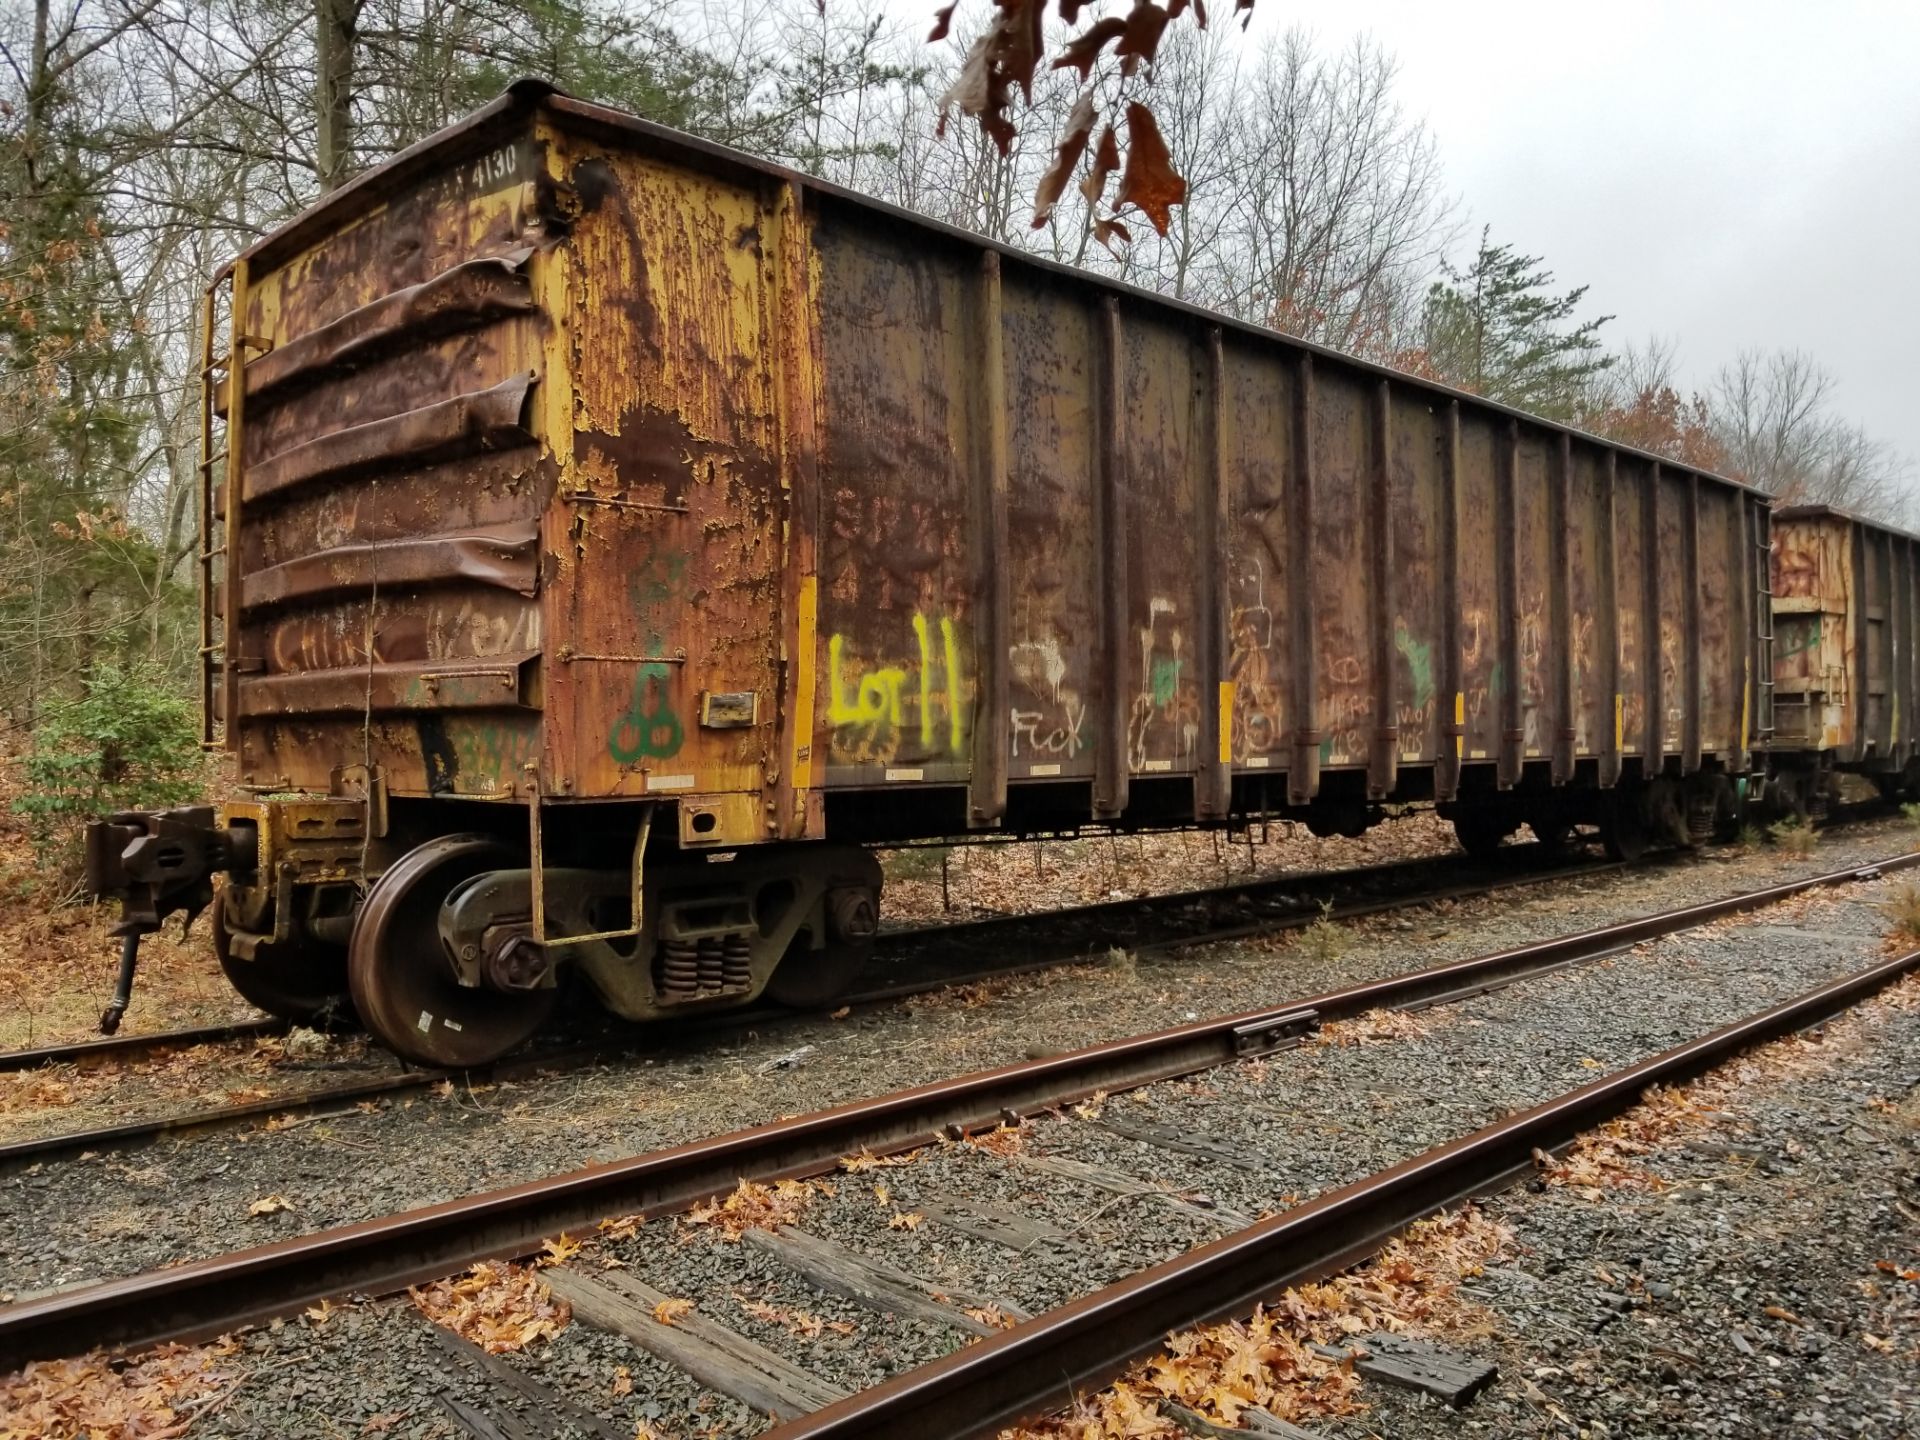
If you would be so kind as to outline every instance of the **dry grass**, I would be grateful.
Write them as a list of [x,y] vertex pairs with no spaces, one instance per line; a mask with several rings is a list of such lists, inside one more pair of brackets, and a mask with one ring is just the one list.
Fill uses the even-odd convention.
[[1920,945],[1920,886],[1908,881],[1899,887],[1882,905],[1881,909],[1889,924],[1889,941],[1905,951]]
[[1818,845],[1818,835],[1811,823],[1804,820],[1795,819],[1776,823],[1770,827],[1768,833],[1773,842],[1788,854],[1797,858],[1803,858],[1812,854]]

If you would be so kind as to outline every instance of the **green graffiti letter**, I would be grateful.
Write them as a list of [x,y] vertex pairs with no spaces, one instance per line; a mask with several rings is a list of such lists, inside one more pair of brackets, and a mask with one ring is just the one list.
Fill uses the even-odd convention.
[[678,753],[684,741],[684,728],[668,702],[668,669],[664,664],[648,663],[637,668],[631,707],[616,724],[609,738],[609,752],[618,763],[627,764],[643,757],[666,759]]

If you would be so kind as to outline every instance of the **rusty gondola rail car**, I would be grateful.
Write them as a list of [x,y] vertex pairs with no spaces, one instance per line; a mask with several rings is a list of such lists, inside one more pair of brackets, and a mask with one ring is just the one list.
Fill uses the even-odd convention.
[[[1476,851],[1529,823],[1544,836],[1598,823],[1619,852],[1712,824],[1754,763],[1756,678],[1767,675],[1767,504],[1745,487],[1410,377],[1027,255],[530,82],[335,193],[231,263],[208,306],[206,695],[252,800],[224,807],[220,844],[193,844],[198,824],[128,816],[99,843],[98,887],[137,894],[134,927],[211,898],[201,871],[231,872],[215,914],[222,961],[242,992],[282,1015],[317,1008],[345,988],[383,1041],[425,1064],[479,1064],[537,1026],[565,962],[623,1017],[824,995],[853,972],[872,937],[881,875],[865,845],[986,831],[1223,824],[1283,814],[1324,833],[1360,834],[1392,802],[1437,802]],[[223,357],[211,329],[223,306],[233,317]]]
[[1920,715],[1920,668],[1914,650],[1920,619],[1920,536],[1824,505],[1791,505],[1774,509],[1772,692],[1776,722],[1772,753],[1781,806],[1803,815],[1824,816],[1832,803],[1835,773],[1863,775],[1888,796],[1913,793],[1920,781],[1920,747],[1912,729]]

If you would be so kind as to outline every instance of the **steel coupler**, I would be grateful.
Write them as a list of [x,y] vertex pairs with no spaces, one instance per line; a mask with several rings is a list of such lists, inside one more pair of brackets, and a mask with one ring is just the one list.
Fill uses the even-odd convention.
[[85,833],[85,880],[87,893],[97,898],[119,898],[122,917],[110,932],[123,938],[116,992],[100,1018],[101,1033],[114,1034],[128,1006],[135,975],[140,936],[157,931],[168,914],[185,911],[183,930],[213,901],[213,874],[251,863],[249,831],[219,828],[212,806],[191,806],[159,811],[122,812],[88,824]]

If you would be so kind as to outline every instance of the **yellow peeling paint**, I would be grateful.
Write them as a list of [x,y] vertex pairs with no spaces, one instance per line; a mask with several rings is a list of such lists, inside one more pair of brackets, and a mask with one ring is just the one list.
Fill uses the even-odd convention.
[[1219,683],[1218,760],[1222,764],[1230,764],[1233,714],[1237,682],[1224,681]]
[[812,719],[815,707],[818,578],[810,575],[802,579],[799,587],[795,660],[796,664],[794,746],[792,760],[793,783],[796,790],[806,790],[812,787]]

